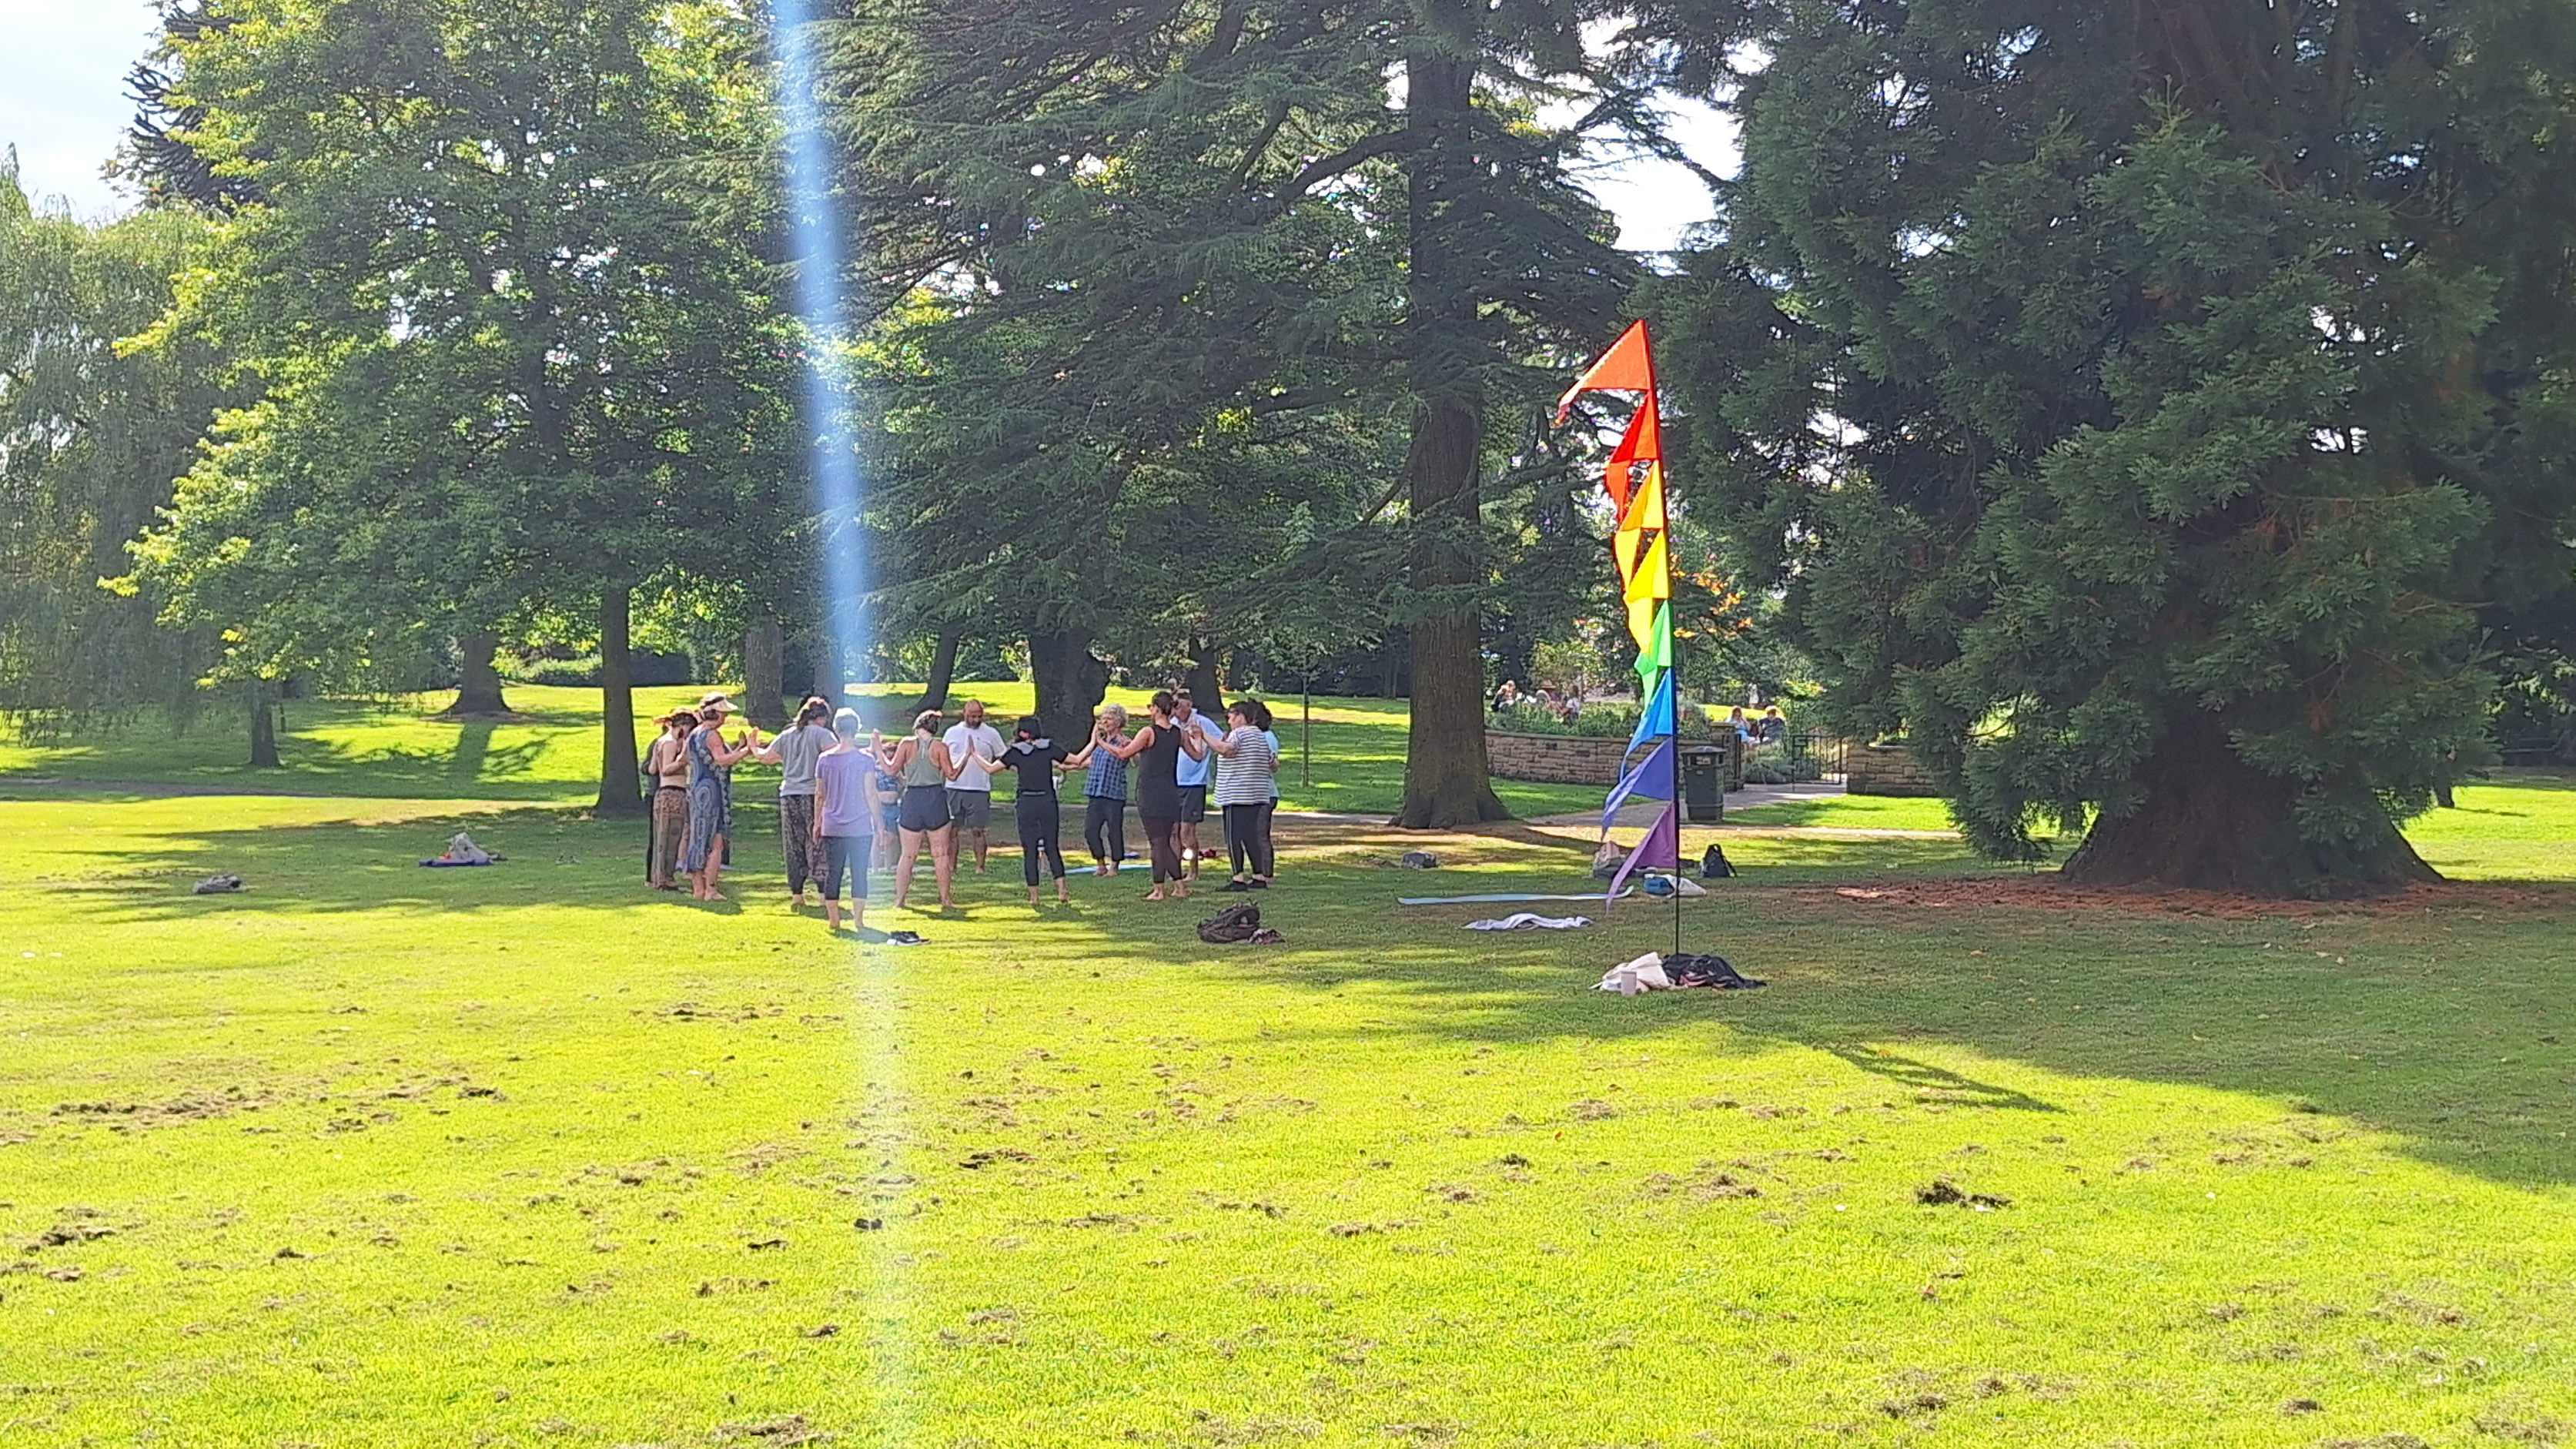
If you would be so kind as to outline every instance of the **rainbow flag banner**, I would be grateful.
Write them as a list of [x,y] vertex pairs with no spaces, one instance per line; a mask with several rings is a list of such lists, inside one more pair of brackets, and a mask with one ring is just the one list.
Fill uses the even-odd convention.
[[1601,821],[1605,840],[1619,808],[1633,799],[1664,800],[1664,810],[1638,847],[1629,853],[1606,893],[1615,900],[1638,868],[1679,870],[1679,754],[1668,514],[1657,394],[1646,322],[1638,320],[1561,397],[1556,418],[1563,423],[1576,397],[1589,390],[1639,393],[1636,409],[1607,465],[1604,483],[1617,523],[1612,542],[1628,629],[1638,650],[1636,666],[1644,708],[1629,751],[1648,750],[1610,792]]

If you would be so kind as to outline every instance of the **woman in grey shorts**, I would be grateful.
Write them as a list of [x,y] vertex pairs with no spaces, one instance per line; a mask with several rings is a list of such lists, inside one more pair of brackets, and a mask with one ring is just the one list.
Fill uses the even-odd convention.
[[953,908],[952,884],[956,860],[955,831],[949,817],[946,786],[958,771],[939,735],[942,716],[938,710],[925,710],[917,717],[911,735],[896,748],[892,765],[904,788],[897,808],[901,853],[897,869],[894,905],[898,910],[907,906],[917,857],[926,840],[931,852],[941,909]]

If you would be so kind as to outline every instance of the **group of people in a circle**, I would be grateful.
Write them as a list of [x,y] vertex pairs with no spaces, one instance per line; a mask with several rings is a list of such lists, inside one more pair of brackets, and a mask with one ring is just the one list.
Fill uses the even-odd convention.
[[1079,749],[1052,738],[1036,715],[1021,718],[1008,741],[990,724],[982,701],[968,700],[954,725],[938,710],[924,710],[901,740],[862,733],[859,714],[812,695],[791,726],[768,740],[754,726],[728,742],[722,728],[734,706],[721,691],[657,721],[666,727],[642,763],[655,788],[648,877],[658,889],[676,889],[682,873],[699,899],[722,899],[716,880],[730,853],[732,767],[751,760],[780,767],[780,819],[790,892],[797,907],[808,906],[808,885],[819,886],[828,924],[838,930],[844,885],[851,889],[851,924],[862,927],[871,869],[894,871],[894,906],[910,905],[919,858],[927,848],[940,907],[950,909],[961,852],[971,842],[975,871],[987,870],[995,774],[1008,770],[1017,780],[1013,809],[1030,903],[1039,905],[1049,875],[1059,901],[1069,901],[1058,776],[1081,773],[1084,836],[1099,875],[1114,876],[1127,856],[1124,819],[1131,799],[1144,825],[1152,884],[1145,900],[1183,899],[1209,853],[1199,835],[1212,807],[1220,814],[1233,870],[1223,892],[1267,889],[1273,880],[1279,744],[1268,708],[1255,698],[1236,701],[1221,724],[1198,710],[1188,690],[1154,693],[1139,726],[1119,704],[1104,707]]

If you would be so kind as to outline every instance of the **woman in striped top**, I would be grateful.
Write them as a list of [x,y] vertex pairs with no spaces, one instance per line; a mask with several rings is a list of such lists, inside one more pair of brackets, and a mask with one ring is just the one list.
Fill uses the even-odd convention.
[[1274,858],[1261,816],[1271,797],[1277,757],[1260,727],[1261,707],[1252,700],[1233,703],[1228,712],[1229,729],[1223,738],[1209,741],[1218,756],[1212,802],[1222,806],[1234,877],[1220,892],[1240,892],[1270,887]]

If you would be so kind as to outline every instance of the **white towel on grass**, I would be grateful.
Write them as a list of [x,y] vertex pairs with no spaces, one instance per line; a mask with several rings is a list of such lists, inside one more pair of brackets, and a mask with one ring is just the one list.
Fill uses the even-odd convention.
[[1478,920],[1467,924],[1466,929],[1484,931],[1547,930],[1563,930],[1585,928],[1592,924],[1590,918],[1579,915],[1559,918],[1542,916],[1531,912],[1521,912],[1499,919]]

